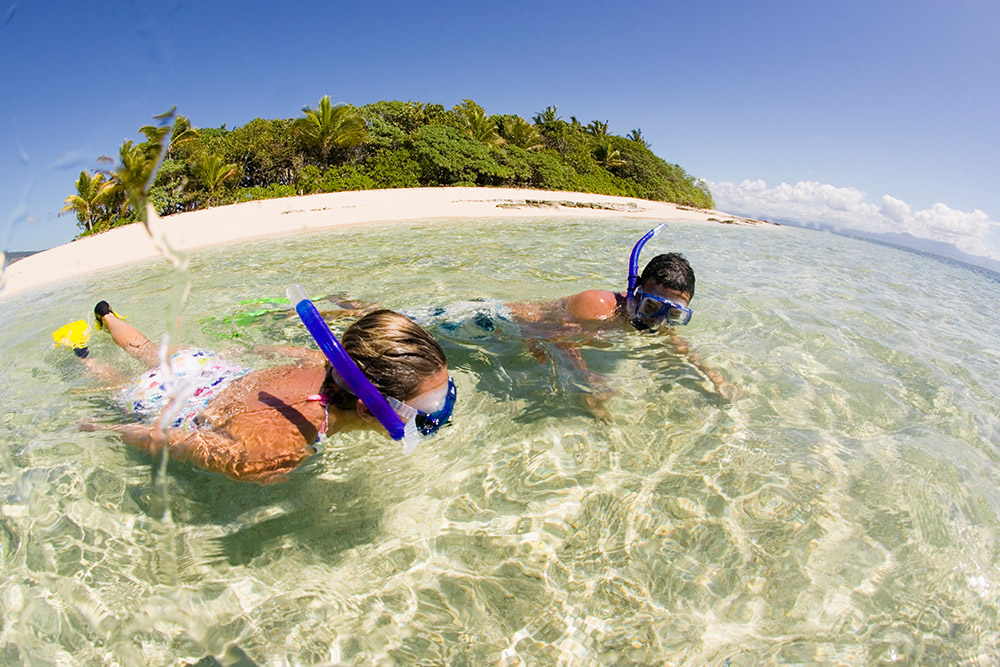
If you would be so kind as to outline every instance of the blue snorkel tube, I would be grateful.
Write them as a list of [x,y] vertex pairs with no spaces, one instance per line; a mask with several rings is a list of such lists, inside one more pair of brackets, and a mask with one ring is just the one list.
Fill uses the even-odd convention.
[[403,442],[405,454],[412,451],[421,437],[415,423],[416,410],[393,398],[384,396],[364,374],[335,337],[315,306],[306,296],[300,285],[292,284],[287,289],[287,296],[304,324],[337,373],[347,386],[362,402],[368,410],[386,430],[392,439]]
[[667,226],[666,223],[661,223],[641,237],[632,250],[629,263],[629,270],[627,282],[626,298],[626,302],[628,313],[630,320],[634,319],[636,314],[636,306],[634,294],[640,277],[638,263],[641,252],[646,243],[654,237]]

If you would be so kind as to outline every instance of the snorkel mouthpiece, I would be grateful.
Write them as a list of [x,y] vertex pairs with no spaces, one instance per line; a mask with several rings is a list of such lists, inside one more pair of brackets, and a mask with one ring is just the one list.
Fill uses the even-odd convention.
[[632,326],[636,329],[640,331],[655,331],[655,328],[651,326],[640,317],[636,317],[631,320]]
[[303,323],[345,384],[362,402],[394,440],[402,441],[405,453],[412,451],[421,437],[415,424],[416,410],[390,397],[385,397],[367,378],[335,337],[315,306],[306,296],[300,285],[292,284],[287,289],[287,295]]

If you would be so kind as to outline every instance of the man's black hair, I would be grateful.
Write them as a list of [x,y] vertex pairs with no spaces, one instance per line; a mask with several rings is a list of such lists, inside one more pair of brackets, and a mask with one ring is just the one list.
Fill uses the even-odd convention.
[[642,272],[639,283],[640,286],[648,280],[655,282],[664,287],[688,293],[692,299],[695,291],[695,276],[693,270],[687,260],[680,253],[669,253],[655,256],[646,266]]

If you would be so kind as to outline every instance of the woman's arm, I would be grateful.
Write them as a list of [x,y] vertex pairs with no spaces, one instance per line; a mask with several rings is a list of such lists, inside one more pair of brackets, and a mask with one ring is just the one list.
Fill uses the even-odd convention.
[[301,460],[300,456],[290,460],[276,459],[263,464],[247,461],[245,443],[220,429],[202,428],[191,430],[173,428],[162,430],[156,427],[142,424],[108,425],[85,423],[80,426],[81,430],[88,431],[106,430],[116,432],[126,444],[136,449],[156,455],[166,443],[169,457],[180,462],[189,462],[207,471],[220,473],[232,479],[240,481],[252,481],[264,484],[284,481],[287,475]]

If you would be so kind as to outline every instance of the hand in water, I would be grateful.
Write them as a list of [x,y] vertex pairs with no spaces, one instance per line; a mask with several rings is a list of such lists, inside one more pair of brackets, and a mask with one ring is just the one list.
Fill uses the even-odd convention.
[[743,397],[744,391],[736,385],[727,382],[717,388],[720,394],[729,401],[734,401]]
[[589,394],[584,397],[586,405],[593,416],[600,421],[606,423],[611,423],[614,421],[612,415],[604,406],[604,402],[611,394],[605,394],[597,395]]
[[102,430],[102,426],[99,424],[88,419],[89,420],[83,420],[77,423],[79,430],[85,432],[92,432]]
[[584,369],[581,374],[583,380],[590,387],[590,393],[584,394],[584,401],[592,415],[599,420],[606,423],[610,423],[614,421],[611,413],[605,408],[604,403],[617,393],[608,387],[611,381],[607,375]]
[[721,373],[703,368],[704,373],[712,382],[717,393],[724,399],[728,401],[733,401],[742,397],[744,393],[742,389],[732,383],[725,381]]
[[715,388],[719,395],[728,401],[734,401],[742,397],[744,393],[742,389],[733,383],[723,381],[715,384]]

